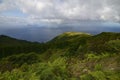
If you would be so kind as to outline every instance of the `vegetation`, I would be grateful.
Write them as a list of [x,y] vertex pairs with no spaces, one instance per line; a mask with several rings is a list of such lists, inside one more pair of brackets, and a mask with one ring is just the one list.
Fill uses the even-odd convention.
[[18,40],[7,36],[1,35],[0,38],[0,80],[120,80],[120,33],[118,33],[104,32],[100,34],[92,36],[92,35],[86,33],[72,32],[66,32],[56,37],[50,41],[45,43],[29,42],[30,41]]

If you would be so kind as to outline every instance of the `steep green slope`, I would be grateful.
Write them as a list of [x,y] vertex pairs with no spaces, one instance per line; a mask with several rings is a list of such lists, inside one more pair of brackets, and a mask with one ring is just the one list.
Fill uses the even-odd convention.
[[102,53],[110,52],[108,53],[112,54],[115,53],[119,53],[120,51],[120,33],[106,32],[101,33],[96,35],[91,35],[86,33],[76,32],[68,32],[64,33],[60,35],[59,35],[50,41],[46,43],[46,44],[48,48],[48,49],[45,54],[48,56],[49,54],[49,57],[51,60],[50,55],[54,55],[54,58],[56,58],[60,56],[67,56],[71,57],[76,56],[82,59],[86,56],[83,56],[88,53],[92,53],[91,52],[98,55]]
[[69,56],[78,55],[76,56],[80,55],[82,58],[83,56],[83,55],[90,52],[97,53],[97,54],[106,52],[113,53],[119,53],[120,49],[120,33],[106,32],[101,33],[96,35],[91,35],[86,33],[76,32],[68,32],[64,33],[60,35],[59,35],[47,43],[48,45],[49,47],[50,45],[50,49],[54,50],[55,49],[61,49],[63,50],[64,48],[65,53],[66,51],[65,55]]
[[[76,32],[66,32],[57,36],[51,40],[49,41],[45,44],[48,49],[44,54],[43,52],[43,56],[49,56],[46,58],[51,60],[59,57],[60,56],[69,56],[78,55],[76,53],[79,47],[79,45],[85,46],[84,45],[86,44],[86,40],[90,37],[93,35],[91,35],[86,33]],[[52,54],[52,58],[51,56]]]

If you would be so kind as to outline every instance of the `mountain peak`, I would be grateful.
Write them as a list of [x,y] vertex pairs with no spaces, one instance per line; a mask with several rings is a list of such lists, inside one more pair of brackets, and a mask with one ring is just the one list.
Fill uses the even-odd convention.
[[57,36],[53,39],[50,41],[48,42],[56,42],[69,41],[73,41],[81,39],[81,37],[87,37],[92,36],[90,34],[81,32],[66,32],[64,33],[63,33]]
[[60,35],[63,35],[72,36],[85,34],[89,35],[91,34],[80,32],[66,32]]
[[56,38],[61,39],[59,38],[69,37],[80,36],[78,37],[82,36],[80,37],[85,36],[87,35],[87,36],[91,34],[80,32],[66,32],[64,33],[63,33],[57,36]]

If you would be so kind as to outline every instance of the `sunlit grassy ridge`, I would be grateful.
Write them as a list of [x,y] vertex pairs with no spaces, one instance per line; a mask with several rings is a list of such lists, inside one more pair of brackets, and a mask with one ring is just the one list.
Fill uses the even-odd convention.
[[[76,32],[67,32],[57,36],[53,39],[52,40],[45,43],[37,43],[27,42],[19,40],[8,37],[2,36],[5,38],[0,38],[0,44],[4,44],[5,42],[5,46],[0,46],[1,57],[0,62],[0,80],[120,80],[120,33],[103,32],[103,33],[95,35],[91,35],[86,33]],[[6,43],[7,42],[14,42],[14,40],[15,40],[14,48],[12,44],[13,43],[9,43],[9,48]],[[21,46],[16,45],[19,43]],[[24,42],[26,42],[24,44],[20,44]]]
[[59,34],[59,38],[66,37],[75,36],[80,35],[78,36],[89,35],[91,34],[80,32],[66,32],[64,33],[60,35]]
[[68,40],[76,38],[78,38],[86,36],[91,36],[91,34],[80,32],[66,32],[62,34],[61,34],[53,39],[54,40]]

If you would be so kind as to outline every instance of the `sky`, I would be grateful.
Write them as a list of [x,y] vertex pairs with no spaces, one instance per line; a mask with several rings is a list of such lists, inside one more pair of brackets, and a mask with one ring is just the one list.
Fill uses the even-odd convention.
[[120,0],[0,0],[0,34],[3,34],[12,36],[17,38],[22,39],[33,41],[46,41],[51,39],[61,33],[68,31],[79,31],[91,33],[99,33],[104,31],[111,32],[120,32]]

